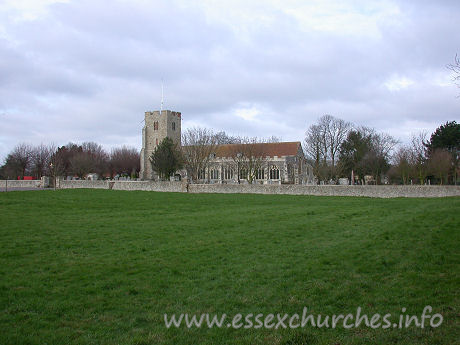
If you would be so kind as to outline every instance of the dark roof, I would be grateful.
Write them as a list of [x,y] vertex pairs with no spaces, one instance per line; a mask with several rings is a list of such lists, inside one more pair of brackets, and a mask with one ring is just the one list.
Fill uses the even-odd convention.
[[[216,151],[216,157],[231,157],[236,153],[241,150],[249,149],[253,152],[262,153],[265,157],[284,156],[296,156],[301,146],[301,142],[280,142],[276,143],[266,143],[244,144],[232,144],[218,145]],[[251,145],[251,148],[246,147]]]

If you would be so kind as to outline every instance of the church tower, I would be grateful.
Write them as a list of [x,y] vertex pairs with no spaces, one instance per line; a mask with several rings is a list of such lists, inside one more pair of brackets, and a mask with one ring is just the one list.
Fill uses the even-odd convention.
[[179,148],[181,145],[181,113],[168,110],[145,112],[145,124],[142,131],[142,147],[140,155],[140,164],[141,168],[140,173],[140,178],[144,180],[157,179],[152,169],[150,158],[156,147],[164,138],[169,137]]

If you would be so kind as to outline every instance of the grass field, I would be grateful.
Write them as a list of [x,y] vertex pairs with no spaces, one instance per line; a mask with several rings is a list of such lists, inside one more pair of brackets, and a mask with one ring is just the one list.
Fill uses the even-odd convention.
[[[385,199],[264,195],[186,194],[97,190],[62,190],[0,193],[0,344],[330,344],[460,344],[460,198],[424,199]],[[355,314],[358,306],[367,315],[392,313],[392,321],[397,322],[404,306],[407,314],[420,316],[425,305],[433,306],[433,313],[441,313],[444,319],[441,327],[372,329],[363,325],[357,328],[346,329],[339,324],[338,328],[254,329],[165,327],[163,314],[226,313],[230,318],[237,314],[301,314],[305,305],[312,315]]]

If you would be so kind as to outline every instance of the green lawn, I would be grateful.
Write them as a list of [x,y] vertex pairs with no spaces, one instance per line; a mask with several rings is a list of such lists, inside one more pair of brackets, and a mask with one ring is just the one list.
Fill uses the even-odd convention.
[[[52,190],[0,193],[0,344],[343,344],[460,344],[460,198],[424,199],[388,199],[263,195],[186,194],[97,190]],[[392,321],[397,322],[402,308],[407,308],[406,314],[420,316],[425,305],[433,306],[433,313],[441,313],[445,321],[437,328],[425,327],[374,329],[363,326],[346,330],[339,322],[338,328],[256,329],[165,327],[163,314],[227,313],[229,319],[236,314],[302,313],[304,305],[312,315],[355,314],[358,306],[367,315],[392,313]]]

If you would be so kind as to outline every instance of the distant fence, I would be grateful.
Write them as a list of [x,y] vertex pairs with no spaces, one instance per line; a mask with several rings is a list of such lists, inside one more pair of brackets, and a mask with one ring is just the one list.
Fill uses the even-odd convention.
[[[275,194],[298,195],[337,196],[357,196],[383,198],[406,197],[437,197],[460,196],[460,186],[431,186],[409,185],[366,185],[362,186],[338,185],[271,185],[229,184],[191,184],[187,185],[184,181],[178,182],[133,181],[73,180],[67,180],[57,179],[56,188],[61,189],[86,188],[132,191],[132,190],[168,192],[211,193],[230,193]],[[33,181],[13,180],[8,180],[8,188],[21,188],[46,187],[42,181],[38,180]],[[5,189],[5,180],[0,180],[0,188]]]

